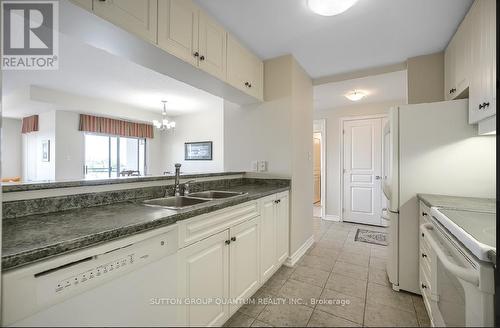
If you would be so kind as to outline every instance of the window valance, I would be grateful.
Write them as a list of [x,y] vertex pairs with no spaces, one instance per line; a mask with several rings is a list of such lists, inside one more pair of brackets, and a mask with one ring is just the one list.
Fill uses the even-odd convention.
[[142,123],[138,123],[108,118],[89,115],[84,114],[80,114],[79,130],[81,131],[105,134],[110,135],[115,135],[125,137],[150,138],[154,138],[153,125]]

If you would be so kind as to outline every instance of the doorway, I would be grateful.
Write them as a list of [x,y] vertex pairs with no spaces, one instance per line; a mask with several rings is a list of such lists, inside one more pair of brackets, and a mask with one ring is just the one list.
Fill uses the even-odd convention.
[[342,128],[341,133],[342,157],[341,162],[342,190],[341,194],[342,214],[342,220],[355,223],[382,226],[382,167],[383,163],[382,148],[382,129],[386,119],[385,114],[377,116],[341,119]]
[[313,183],[314,187],[313,198],[313,217],[320,218],[325,218],[325,200],[326,202],[325,193],[326,188],[325,179],[325,148],[326,150],[325,128],[326,120],[315,120],[313,130],[313,177],[314,181]]

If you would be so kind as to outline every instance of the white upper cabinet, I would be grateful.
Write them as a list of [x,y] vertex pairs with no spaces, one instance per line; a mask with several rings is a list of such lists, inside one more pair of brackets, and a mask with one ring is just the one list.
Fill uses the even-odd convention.
[[198,48],[199,38],[198,40],[199,11],[198,7],[194,5],[191,0],[158,0],[158,45],[163,49],[179,58],[196,66],[198,65],[199,53]]
[[199,13],[199,68],[223,80],[226,80],[226,57],[227,49],[226,45],[227,33],[221,26],[207,15],[201,11]]
[[472,24],[472,43],[473,53],[471,73],[471,83],[469,91],[469,123],[477,123],[496,114],[496,13],[496,0],[476,0],[471,10]]
[[237,41],[232,35],[228,34],[227,41],[227,82],[239,89],[261,100],[263,99],[263,62],[255,56]]
[[454,87],[455,85],[455,65],[456,59],[455,44],[456,39],[453,37],[445,51],[445,79],[445,99],[450,100],[454,98],[453,95],[456,94]]
[[[157,43],[157,10],[158,0],[93,0],[93,11],[99,16],[124,29],[153,43]],[[77,1],[81,3],[83,1]]]
[[468,87],[469,107],[469,124],[477,123],[496,114],[496,92],[495,88],[496,74],[496,50],[495,46],[496,30],[496,0],[476,0],[469,11],[450,42],[445,52],[445,100],[467,97],[465,91]]
[[223,87],[231,89],[228,84],[258,100],[263,101],[264,66],[261,60],[245,48],[233,37],[215,20],[206,13],[191,0],[69,0],[118,26],[156,45],[168,53],[221,80]]

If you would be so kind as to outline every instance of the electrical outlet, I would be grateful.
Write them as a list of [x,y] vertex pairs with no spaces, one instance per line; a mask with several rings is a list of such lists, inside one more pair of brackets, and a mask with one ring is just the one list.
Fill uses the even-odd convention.
[[258,166],[259,172],[266,172],[267,170],[268,162],[266,161],[259,161],[259,168]]
[[258,172],[259,167],[258,163],[260,162],[257,161],[252,161],[251,164],[251,170],[254,172]]

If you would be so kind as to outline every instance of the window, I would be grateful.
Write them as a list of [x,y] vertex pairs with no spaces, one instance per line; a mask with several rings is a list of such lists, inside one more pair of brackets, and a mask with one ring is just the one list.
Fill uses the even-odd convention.
[[124,176],[137,175],[142,176],[146,174],[146,139],[142,138],[131,138],[90,134],[85,134],[85,178],[95,179]]

